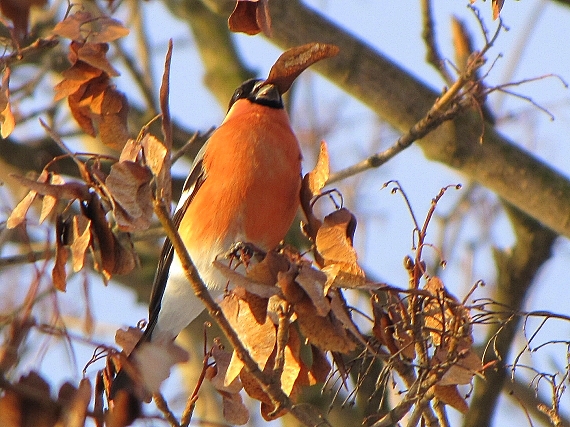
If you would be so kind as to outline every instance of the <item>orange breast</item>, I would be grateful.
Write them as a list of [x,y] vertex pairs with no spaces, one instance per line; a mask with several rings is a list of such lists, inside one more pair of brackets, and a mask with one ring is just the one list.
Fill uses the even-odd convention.
[[206,179],[192,201],[179,229],[190,230],[184,239],[189,246],[202,245],[240,241],[250,242],[265,250],[272,249],[283,239],[295,216],[299,203],[301,156],[298,142],[290,127],[287,113],[282,109],[274,109],[256,104],[246,100],[238,100],[222,124],[211,137],[204,159]]

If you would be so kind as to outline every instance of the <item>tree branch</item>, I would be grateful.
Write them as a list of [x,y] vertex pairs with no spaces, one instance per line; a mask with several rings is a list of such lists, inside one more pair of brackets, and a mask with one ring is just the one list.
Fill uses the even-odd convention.
[[[490,123],[482,123],[480,113],[468,112],[451,122],[447,122],[418,142],[426,157],[452,167],[485,186],[505,200],[558,233],[570,238],[570,181],[550,167],[496,132]],[[297,0],[271,0],[272,25],[274,37],[270,40],[280,46],[286,48],[314,41],[333,43],[340,47],[340,55],[317,64],[313,67],[352,96],[369,106],[372,110],[398,130],[406,132],[426,114],[440,95],[362,41],[352,36]]]

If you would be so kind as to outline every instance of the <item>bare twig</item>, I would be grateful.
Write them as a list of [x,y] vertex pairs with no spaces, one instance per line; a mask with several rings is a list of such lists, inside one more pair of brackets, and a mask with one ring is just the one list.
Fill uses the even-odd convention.
[[422,34],[427,50],[426,57],[427,61],[435,67],[448,85],[452,84],[454,80],[446,66],[446,62],[440,52],[437,44],[435,30],[435,25],[433,17],[432,4],[432,0],[422,0],[421,2],[423,22],[423,29]]

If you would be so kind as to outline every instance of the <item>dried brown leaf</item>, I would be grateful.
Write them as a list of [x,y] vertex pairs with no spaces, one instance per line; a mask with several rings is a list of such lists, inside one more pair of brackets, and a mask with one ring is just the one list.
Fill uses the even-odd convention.
[[[63,80],[57,84],[54,88],[55,93],[54,97],[54,101],[58,101],[65,98],[78,91],[79,91],[82,86],[93,79],[100,77],[103,73],[103,71],[84,62],[78,62],[68,69],[62,72]],[[102,77],[107,80],[107,75]]]
[[[66,427],[84,427],[88,408],[91,398],[91,390],[92,388],[89,379],[85,378],[81,380],[78,390],[72,387],[72,392],[65,403],[62,416],[63,420],[63,425]],[[61,401],[63,385],[60,391],[60,399]]]
[[266,83],[270,83],[275,85],[281,94],[287,92],[298,75],[311,65],[323,59],[329,58],[338,54],[339,50],[337,46],[331,44],[317,43],[310,43],[304,45],[292,48],[283,53],[277,60],[271,69]]
[[443,283],[438,277],[431,277],[423,289],[428,291],[432,296],[426,304],[424,310],[425,324],[429,328],[431,337],[436,345],[441,345],[444,339],[451,334],[456,336],[457,332],[463,336],[470,336],[471,332],[469,311],[451,294],[448,292]]
[[[21,224],[25,219],[27,213],[33,202],[37,196],[37,192],[31,189],[26,195],[18,204],[11,213],[7,220],[7,224],[6,225],[8,229],[12,229]],[[41,183],[45,183],[49,176],[47,171],[43,170],[39,177],[38,177],[36,181]]]
[[451,22],[452,36],[455,58],[455,65],[460,72],[462,72],[466,69],[469,58],[473,50],[470,36],[464,22],[456,17],[453,17]]
[[313,197],[319,195],[322,189],[326,184],[330,175],[330,160],[326,141],[321,141],[319,154],[317,162],[313,170],[307,174],[307,183]]
[[294,327],[289,327],[289,338],[284,350],[284,361],[283,370],[281,376],[281,389],[289,396],[298,391],[293,389],[300,386],[298,379],[304,380],[302,385],[309,385],[308,376],[308,369],[302,360],[300,355],[301,349],[301,338],[296,328]]
[[128,123],[128,114],[129,108],[127,99],[124,94],[109,86],[105,91],[102,102],[100,119],[99,124],[99,132],[101,140],[105,145],[117,151],[121,151],[129,138]]
[[294,309],[297,314],[297,320],[301,332],[306,339],[312,344],[325,351],[334,351],[342,353],[348,353],[356,348],[356,344],[349,336],[339,320],[330,314],[324,317],[318,315],[308,296],[306,299],[294,305]]
[[468,407],[467,403],[460,393],[455,385],[435,385],[434,390],[435,396],[444,403],[451,406],[457,410],[464,414],[468,412]]
[[126,274],[132,271],[137,265],[139,261],[131,240],[129,233],[118,232],[117,234],[113,234],[115,254],[114,259],[114,269],[106,272],[110,274]]
[[308,264],[301,264],[298,274],[295,280],[297,282],[310,298],[313,305],[316,310],[316,314],[323,317],[329,313],[330,309],[330,303],[325,294],[324,287],[326,280],[326,275],[320,271],[313,268]]
[[254,35],[261,32],[268,37],[271,37],[271,22],[268,7],[268,0],[237,0],[234,10],[228,19],[228,26],[231,32],[242,32],[250,35]]
[[[474,376],[481,371],[483,364],[480,357],[475,352],[468,350],[460,354],[457,359],[457,362],[452,365],[442,377],[437,384],[442,386],[451,385],[459,385],[470,384]],[[436,352],[435,358],[441,362],[445,362],[448,356],[448,349],[444,348],[439,348]]]
[[20,399],[18,395],[14,392],[6,391],[0,398],[0,425],[7,427],[22,427],[24,415],[20,408]]
[[34,191],[29,191],[20,202],[16,206],[8,218],[6,222],[6,227],[9,229],[15,228],[22,223],[26,219],[26,215],[32,204],[36,198],[38,194]]
[[362,344],[366,346],[366,341],[362,336],[355,323],[354,323],[346,306],[346,303],[340,290],[334,289],[328,293],[331,303],[331,311],[335,318],[340,321],[345,330],[349,331],[355,339],[356,338]]
[[89,43],[95,44],[102,43],[108,43],[128,35],[130,31],[119,21],[106,16],[102,16],[92,21],[93,25],[87,37]]
[[154,343],[146,342],[141,344],[133,354],[134,361],[142,380],[142,385],[147,392],[151,393],[155,393],[159,391],[160,386],[165,379],[169,377],[172,366],[178,363],[186,362],[188,359],[188,353],[173,342],[163,343]]
[[372,296],[372,303],[374,319],[374,323],[372,331],[377,340],[383,345],[387,347],[391,354],[397,354],[400,348],[397,345],[394,336],[395,330],[394,325],[388,314],[380,304],[376,295]]
[[118,329],[115,334],[115,343],[122,348],[124,353],[128,356],[132,351],[142,336],[142,332],[139,328],[129,327],[126,329]]
[[146,164],[151,170],[156,181],[156,185],[159,192],[169,192],[170,184],[167,180],[168,175],[164,167],[166,157],[168,151],[165,145],[155,137],[149,134],[146,134],[141,141],[141,144],[143,151]]
[[152,198],[152,192],[149,184],[152,178],[152,175],[149,169],[136,163],[128,161],[114,163],[106,180],[105,184],[115,203],[113,211],[117,224],[121,230],[130,232],[146,230],[150,225],[152,218],[153,211]]
[[326,290],[332,286],[339,287],[347,287],[352,288],[362,286],[365,282],[365,274],[357,262],[357,255],[352,245],[353,237],[356,227],[356,220],[353,214],[345,208],[342,208],[326,216],[322,225],[318,230],[315,241],[317,251],[322,257],[324,265],[322,270],[327,276]]
[[10,96],[9,84],[10,74],[10,68],[6,67],[3,73],[1,86],[0,91],[0,110],[2,110],[0,113],[0,136],[5,139],[11,134],[15,126],[15,119],[11,109]]
[[[234,330],[236,331],[245,347],[249,352],[251,356],[263,370],[275,346],[276,336],[275,328],[272,321],[266,317],[261,323],[254,313],[256,309],[251,307],[247,302],[238,298],[232,293],[224,298],[220,305],[221,308]],[[226,384],[231,383],[235,377],[230,376],[226,378]],[[235,375],[239,373],[230,367],[228,371]],[[233,361],[237,358],[235,354],[232,357],[232,363],[241,364]]]
[[356,252],[352,246],[353,237],[356,227],[356,219],[352,213],[346,208],[341,208],[326,216],[322,226],[319,230],[316,237],[317,249],[324,259],[327,266],[339,262],[349,264],[353,264],[357,262],[357,256]]
[[296,273],[296,269],[292,267],[289,271],[280,273],[278,276],[278,280],[277,285],[281,290],[282,293],[285,298],[290,304],[294,304],[300,302],[306,295],[305,291],[301,287],[298,283],[295,282]]
[[243,402],[241,395],[238,393],[221,393],[222,397],[222,407],[224,419],[230,424],[235,425],[242,425],[246,424],[249,420],[249,411],[247,407]]
[[[3,427],[52,427],[58,422],[59,414],[59,407],[53,400],[50,395],[50,389],[48,383],[36,373],[32,371],[26,375],[21,377],[17,384],[15,389],[5,389],[0,399],[0,425]],[[18,388],[24,389],[33,394],[36,398],[29,398],[22,394],[18,394]]]
[[212,356],[215,362],[215,369],[208,371],[206,376],[217,390],[233,394],[238,393],[243,388],[239,377],[237,377],[230,383],[226,385],[225,381],[232,356],[232,353],[225,350],[215,345],[212,349]]
[[24,186],[44,196],[48,195],[58,199],[72,200],[76,199],[83,200],[88,200],[90,196],[89,188],[87,185],[77,182],[72,182],[60,184],[52,184],[29,179],[24,177],[12,174],[10,176]]
[[119,162],[127,161],[136,162],[139,160],[139,155],[141,152],[141,146],[140,142],[133,139],[129,139],[124,145],[119,158]]
[[[41,210],[40,213],[39,224],[43,223],[46,218],[50,215],[54,208],[57,202],[57,198],[51,195],[47,195],[43,197]],[[50,173],[49,178],[49,183],[53,185],[61,185],[65,183],[64,179],[59,175],[54,173]]]
[[75,215],[72,220],[72,241],[70,245],[72,260],[72,267],[74,272],[78,272],[83,268],[86,254],[86,252],[91,242],[91,233],[90,229],[91,221],[83,215]]
[[107,43],[88,43],[80,44],[74,41],[71,46],[77,46],[76,53],[78,59],[96,68],[100,69],[109,76],[114,77],[121,75],[111,64],[107,58],[106,54],[107,54],[109,47]]
[[82,26],[92,20],[92,15],[86,11],[79,10],[75,13],[69,15],[62,21],[58,22],[51,32],[58,36],[81,42],[84,41],[84,34],[87,30],[82,30]]
[[[303,178],[301,186],[300,197],[300,204],[307,221],[301,223],[301,227],[304,234],[313,242],[314,242],[318,231],[322,224],[322,223],[315,215],[313,211],[312,199],[313,197],[309,182],[309,172]],[[314,250],[315,261],[318,265],[322,265],[324,261],[318,252]]]

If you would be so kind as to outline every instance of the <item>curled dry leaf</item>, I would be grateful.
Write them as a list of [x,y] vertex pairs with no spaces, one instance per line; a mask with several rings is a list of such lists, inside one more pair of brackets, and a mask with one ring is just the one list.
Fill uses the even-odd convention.
[[345,330],[349,331],[352,335],[355,338],[362,344],[365,346],[367,345],[366,341],[361,334],[356,325],[353,321],[351,317],[347,307],[346,302],[340,290],[336,289],[331,289],[328,294],[331,300],[331,310],[334,315],[341,323]]
[[306,176],[308,188],[310,190],[312,197],[319,195],[322,189],[326,184],[330,175],[330,159],[326,142],[321,140],[319,155],[317,162],[313,170],[309,172]]
[[[18,204],[11,213],[7,220],[6,225],[8,229],[12,229],[16,227],[22,223],[25,219],[27,213],[31,205],[37,196],[37,192],[31,189],[27,194]],[[44,169],[36,181],[40,183],[44,183],[48,180],[49,176],[48,172]]]
[[[245,347],[262,370],[264,368],[274,348],[276,339],[276,331],[272,321],[267,316],[261,322],[255,314],[259,307],[251,306],[249,302],[239,298],[233,293],[229,293],[219,305],[233,329],[236,331]],[[234,353],[228,371],[225,383],[227,384],[231,383],[241,370],[242,364]],[[252,302],[259,303],[260,299],[251,299]]]
[[128,139],[123,147],[119,158],[119,162],[127,161],[136,162],[139,160],[139,155],[141,152],[142,147],[140,142],[136,140],[132,139]]
[[91,242],[91,233],[90,229],[91,221],[82,215],[75,215],[72,220],[72,241],[70,246],[72,258],[72,267],[74,272],[78,272],[83,268],[86,254],[86,252]]
[[107,221],[105,211],[97,194],[92,194],[90,200],[86,203],[82,203],[82,213],[91,220],[91,235],[92,237],[91,246],[93,250],[94,268],[101,273],[106,281],[114,274],[125,274],[131,271],[137,265],[137,257],[134,251],[128,234],[122,233],[113,234],[111,226]]
[[428,300],[425,306],[424,311],[425,325],[429,328],[431,337],[434,343],[439,346],[444,342],[445,338],[451,335],[456,336],[458,335],[467,337],[471,337],[471,332],[469,311],[452,295],[448,292],[443,283],[438,277],[431,277],[428,281],[424,289],[430,293],[433,297]]
[[294,309],[297,314],[297,321],[300,329],[303,335],[310,343],[325,351],[333,351],[343,353],[348,353],[356,348],[356,343],[347,333],[341,322],[331,313],[324,317],[318,315],[308,296],[306,299],[294,305]]
[[92,20],[92,16],[89,12],[81,10],[68,16],[62,21],[58,22],[51,32],[55,35],[77,41],[83,41],[84,37],[82,29],[82,26]]
[[73,65],[77,64],[80,61],[102,71],[109,76],[116,77],[120,75],[120,74],[110,63],[106,55],[109,49],[109,45],[105,43],[81,43],[75,41],[71,43],[68,58]]
[[244,425],[249,419],[249,412],[247,408],[243,403],[242,399],[239,393],[243,387],[238,376],[229,384],[225,385],[225,380],[232,356],[232,354],[217,346],[212,349],[212,355],[215,361],[215,366],[207,368],[206,377],[221,395],[222,399],[223,415],[227,422],[236,425]]
[[[43,223],[44,221],[50,214],[53,210],[57,202],[57,198],[50,195],[45,195],[42,201],[42,207],[40,213],[39,224]],[[63,179],[60,175],[53,173],[49,173],[49,183],[53,185],[61,185],[65,183]]]
[[313,268],[307,262],[300,265],[298,274],[295,280],[305,292],[311,300],[313,306],[316,310],[316,314],[322,317],[326,316],[330,310],[330,301],[326,298],[324,289],[327,278],[322,272]]
[[171,199],[171,190],[170,175],[165,167],[166,156],[169,154],[165,145],[155,137],[149,134],[146,134],[141,141],[144,157],[146,164],[150,169],[155,179],[157,192],[163,200],[170,201]]
[[[85,378],[80,381],[79,387],[77,389],[69,383],[64,384],[61,388],[59,394],[59,400],[63,401],[64,405],[64,408],[62,416],[63,420],[63,425],[66,427],[84,427],[88,408],[91,398],[91,390],[92,388],[89,379]],[[66,388],[65,393],[64,392],[64,387]]]
[[457,343],[454,354],[448,346],[441,347],[437,349],[431,364],[450,363],[450,357],[453,357],[452,364],[437,383],[439,385],[462,385],[471,383],[473,376],[480,373],[483,369],[483,364],[481,359],[472,349],[472,340],[469,336],[468,338],[461,338]]
[[10,68],[6,67],[3,73],[1,86],[0,89],[0,136],[5,139],[11,134],[15,126],[15,119],[11,109],[9,85],[10,73]]
[[281,387],[284,392],[294,400],[304,386],[310,385],[309,374],[309,370],[301,358],[301,338],[296,328],[289,326],[288,337],[288,341],[284,349],[284,359],[283,370],[281,376]]
[[229,423],[233,425],[243,425],[248,423],[249,419],[249,411],[247,407],[243,402],[241,395],[238,393],[230,393],[220,392],[222,399],[222,412],[225,420]]
[[340,287],[357,287],[365,284],[365,274],[357,262],[357,255],[355,250],[352,245],[354,233],[356,229],[356,219],[352,213],[345,208],[341,208],[325,217],[322,225],[318,230],[315,241],[316,245],[316,249],[322,257],[324,265],[322,270],[327,276],[327,288],[331,286]]
[[[10,176],[24,186],[34,191],[39,194],[46,196],[51,196],[57,199],[74,200],[74,199],[87,200],[90,198],[89,186],[78,182],[72,182],[60,184],[51,184],[47,182],[49,175],[39,176],[42,181],[38,180],[33,180],[13,174]],[[57,180],[57,182],[62,182],[62,180]]]
[[152,192],[149,184],[152,178],[152,174],[149,169],[136,163],[128,161],[113,163],[110,173],[105,182],[105,184],[115,204],[113,211],[117,224],[121,230],[130,232],[146,230],[150,225],[153,213],[152,198]]
[[268,0],[237,0],[234,10],[228,19],[228,26],[231,32],[242,32],[250,35],[254,35],[262,32],[266,37],[271,37],[271,22],[268,7]]
[[118,329],[115,334],[115,343],[122,348],[124,353],[128,356],[133,350],[143,334],[139,328],[129,327],[126,329]]
[[[311,376],[308,368],[302,360],[300,356],[301,350],[301,338],[294,327],[289,327],[288,341],[284,349],[284,360],[283,369],[280,380],[282,390],[295,402],[299,394],[304,387],[312,384]],[[244,389],[249,396],[261,402],[261,413],[264,419],[268,421],[276,419],[284,415],[287,411],[284,409],[275,413],[275,407],[269,396],[264,392],[262,388],[252,375],[245,370],[241,370],[240,377]],[[264,368],[264,372],[271,373],[274,367],[277,350],[275,347],[267,363]]]
[[169,377],[171,368],[178,363],[186,362],[188,359],[188,353],[173,342],[161,343],[152,343],[146,342],[141,344],[133,355],[136,367],[142,380],[143,391],[153,394],[159,391],[160,386],[165,379]]
[[[68,58],[72,66],[63,72],[63,80],[55,86],[55,101],[67,98],[69,107],[73,117],[84,132],[94,137],[99,133],[104,144],[116,150],[121,150],[129,137],[127,124],[128,104],[126,97],[110,83],[110,77],[120,75],[113,67],[106,56],[109,46],[105,43],[93,43],[73,40],[70,46]],[[69,29],[70,33],[76,29]]]
[[129,34],[129,30],[119,21],[106,16],[94,17],[91,13],[81,10],[68,16],[62,21],[57,24],[52,31],[52,34],[80,42],[88,41],[93,44],[111,42]]
[[127,125],[129,108],[127,99],[125,95],[117,90],[113,87],[107,87],[104,93],[101,107],[101,111],[98,118],[99,132],[101,140],[105,145],[117,151],[121,150],[129,138],[128,126]]
[[432,387],[436,397],[444,403],[450,406],[464,414],[468,412],[468,406],[466,401],[460,393],[455,385],[436,385]]
[[394,336],[395,329],[391,318],[381,305],[379,301],[378,297],[375,293],[372,298],[372,304],[374,320],[372,331],[376,339],[389,350],[391,354],[396,354],[400,349],[397,345]]
[[461,73],[466,69],[469,58],[473,50],[471,38],[464,23],[456,17],[453,17],[451,22],[452,36],[455,58],[455,65]]
[[266,83],[274,84],[278,89],[280,94],[287,92],[298,75],[311,65],[321,60],[335,56],[339,53],[339,48],[333,44],[315,43],[309,43],[304,45],[289,49],[280,56],[272,67],[268,76]]

